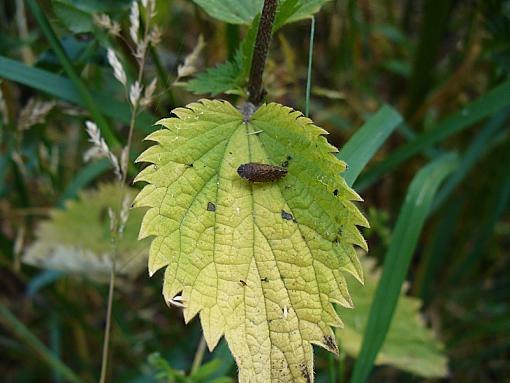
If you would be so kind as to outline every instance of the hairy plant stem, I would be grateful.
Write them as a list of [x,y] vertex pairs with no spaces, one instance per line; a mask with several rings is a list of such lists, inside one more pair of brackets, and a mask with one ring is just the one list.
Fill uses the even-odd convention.
[[256,38],[253,55],[248,85],[248,101],[255,105],[259,105],[264,96],[264,91],[262,85],[262,79],[272,34],[272,29],[275,17],[278,1],[276,0],[265,0],[261,16]]

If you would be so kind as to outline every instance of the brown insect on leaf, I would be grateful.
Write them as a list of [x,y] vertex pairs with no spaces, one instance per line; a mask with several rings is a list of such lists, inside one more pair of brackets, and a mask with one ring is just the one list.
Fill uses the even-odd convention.
[[266,164],[250,162],[251,163],[242,164],[238,167],[237,172],[239,176],[252,182],[271,182],[276,181],[280,179],[286,175],[288,171],[286,168],[278,166]]

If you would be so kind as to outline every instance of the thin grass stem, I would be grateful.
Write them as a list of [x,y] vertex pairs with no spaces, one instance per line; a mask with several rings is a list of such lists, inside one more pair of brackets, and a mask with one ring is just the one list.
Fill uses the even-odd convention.
[[305,114],[307,118],[309,116],[310,104],[311,82],[311,77],[313,57],[314,40],[315,30],[315,17],[311,17],[311,21],[309,49],[308,66],[307,74],[306,95],[306,99]]

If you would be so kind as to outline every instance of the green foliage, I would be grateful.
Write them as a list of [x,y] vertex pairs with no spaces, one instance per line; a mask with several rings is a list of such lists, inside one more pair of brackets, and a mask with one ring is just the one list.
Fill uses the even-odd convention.
[[241,92],[245,79],[243,68],[243,58],[240,51],[237,51],[234,61],[229,61],[220,64],[201,73],[187,83],[186,86],[188,90],[198,94],[210,94],[214,96],[223,93],[228,93]]
[[[404,371],[410,372],[426,378],[433,378],[444,377],[448,374],[447,365],[447,360],[444,354],[444,347],[436,338],[433,332],[425,326],[424,321],[420,312],[421,304],[420,300],[406,295],[402,290],[388,331],[383,344],[375,361],[375,365],[392,365]],[[345,327],[337,330],[337,338],[347,354],[354,358],[358,356],[360,351],[365,329],[377,286],[380,280],[380,270],[376,269],[373,260],[365,257],[363,264],[365,272],[365,282],[364,286],[352,280],[349,291],[355,304],[355,309],[351,310],[340,308],[339,312],[343,319]]]
[[[350,273],[362,281],[362,271],[353,246],[368,247],[355,225],[368,226],[367,222],[352,202],[361,199],[339,175],[346,165],[330,154],[336,151],[321,135],[327,133],[297,112],[277,104],[262,105],[253,115],[244,115],[227,102],[203,100],[173,111],[177,117],[159,121],[165,127],[146,138],[159,143],[145,151],[137,160],[151,163],[135,180],[149,182],[135,200],[136,206],[149,207],[140,231],[140,237],[154,236],[149,257],[149,271],[151,275],[166,266],[163,293],[167,302],[184,302],[184,317],[187,322],[199,313],[206,340],[211,350],[224,334],[239,366],[240,381],[290,381],[313,380],[312,343],[337,353],[331,326],[342,324],[332,306],[332,302],[351,307],[351,303],[343,273]],[[237,174],[238,165],[251,162],[288,165],[288,175],[273,183],[249,183]]]
[[[256,16],[261,12],[263,5],[263,0],[192,0],[200,6],[212,17],[225,22],[235,24],[250,24]],[[331,0],[285,0],[280,2],[279,7],[280,17],[277,13],[276,26],[294,22],[310,17],[320,10],[321,6]]]
[[[395,285],[384,284],[377,307],[388,310],[391,296],[402,302],[401,281],[409,285],[409,295],[423,298],[423,312],[446,345],[450,382],[507,382],[510,375],[508,325],[510,316],[509,295],[509,174],[508,170],[510,85],[506,82],[510,65],[509,0],[459,1],[338,1],[324,6],[324,11],[314,15],[317,33],[311,45],[308,21],[281,29],[303,5],[313,6],[315,1],[282,0],[278,10],[271,49],[264,76],[269,100],[305,109],[308,104],[315,123],[331,133],[327,140],[343,150],[336,157],[350,165],[342,175],[365,199],[372,230],[365,230],[372,259],[384,260],[389,247],[410,242],[390,223],[397,222],[411,180],[421,168],[447,151],[460,152],[459,165],[439,189],[413,250],[409,268],[401,261],[380,268]],[[25,383],[36,381],[98,381],[107,286],[59,271],[37,269],[18,262],[37,238],[39,224],[48,212],[112,177],[108,160],[85,164],[81,156],[89,148],[83,122],[90,119],[98,123],[116,155],[126,143],[131,110],[108,62],[104,48],[111,47],[120,54],[130,83],[134,78],[138,61],[132,54],[130,0],[5,0],[0,7],[0,111],[0,232],[2,381]],[[157,1],[156,19],[163,36],[159,45],[151,47],[142,83],[158,78],[155,104],[137,116],[130,153],[132,159],[145,149],[142,138],[156,129],[152,124],[174,108],[197,100],[191,93],[173,86],[179,62],[199,35],[205,35],[209,48],[201,58],[208,63],[222,62],[227,54],[236,71],[222,97],[240,104],[250,66],[259,8],[243,7],[244,16],[226,27],[188,0]],[[194,362],[201,331],[198,320],[185,327],[180,320],[181,310],[168,310],[157,297],[160,293],[160,278],[147,279],[144,272],[134,281],[124,279],[114,295],[109,382],[154,382],[145,360],[157,350],[180,378],[191,382],[202,369]],[[381,346],[374,362],[390,356],[396,362],[407,345],[391,336],[403,324],[412,325],[418,305],[404,305],[408,321],[364,333],[371,354]],[[314,363],[316,382],[347,382],[354,363],[318,350]],[[349,284],[355,309],[341,313],[348,330],[356,329],[342,347],[360,341],[361,327],[350,326],[350,318],[359,314],[368,322],[362,293],[372,294],[372,275],[368,273],[365,291],[357,284]],[[199,359],[206,367],[223,365],[205,381],[228,375],[235,381],[237,371],[225,340],[211,353],[205,351]],[[365,350],[360,357],[371,382],[388,381],[399,383],[421,379],[398,371],[395,362],[373,371]],[[51,114],[27,130],[20,130],[32,100],[54,103]],[[106,14],[122,27],[121,37],[92,22],[92,14]],[[81,232],[86,234],[95,221],[80,214]],[[399,126],[399,116],[388,107],[378,111],[386,103],[407,116]],[[313,65],[307,77],[307,58],[313,45]],[[305,85],[311,79],[311,102],[305,100]],[[244,2],[232,0],[226,16]],[[420,222],[412,217],[407,230],[414,231]],[[422,331],[412,327],[401,340]],[[140,0],[140,23],[147,16]],[[423,366],[421,358],[406,367]],[[373,319],[388,315],[374,310]],[[423,65],[440,57],[439,65]],[[239,66],[236,50],[244,57]],[[391,349],[379,340],[386,337]],[[402,309],[396,305],[396,317]]]
[[218,371],[222,369],[223,360],[219,359],[214,359],[206,363],[188,376],[185,372],[174,368],[158,353],[149,354],[148,360],[149,364],[154,371],[155,376],[158,381],[165,382],[181,382],[185,383],[189,382],[200,383],[204,382],[211,383],[231,383],[234,381],[229,377],[224,376],[216,377]]
[[66,381],[74,383],[83,383],[83,380],[79,377],[53,353],[36,337],[32,333],[7,307],[0,302],[0,323],[29,345],[32,350],[49,365],[63,377],[64,377]]
[[[80,193],[79,199],[75,201],[68,201],[64,209],[53,209],[50,215],[50,219],[41,223],[37,230],[37,239],[27,251],[23,258],[26,263],[43,268],[58,270],[85,275],[89,278],[99,281],[108,281],[112,264],[113,251],[108,208],[112,209],[117,217],[120,211],[119,201],[123,200],[124,193],[131,200],[134,196],[134,191],[115,184],[103,184],[97,190]],[[147,243],[143,241],[137,241],[137,232],[144,212],[137,209],[130,212],[123,235],[117,242],[117,250],[116,261],[119,274],[133,277],[137,275],[144,269],[147,256]]]
[[239,94],[243,94],[246,83],[250,70],[256,35],[259,23],[260,17],[256,16],[236,52],[233,60],[222,63],[199,74],[193,79],[186,83],[186,88],[191,91],[197,94],[208,94],[215,96],[221,93]]
[[[32,67],[15,60],[10,59],[0,56],[0,77],[22,84],[34,89],[55,97],[60,100],[67,101],[80,106],[86,107],[86,104],[71,80],[64,77],[36,67]],[[101,113],[111,118],[125,123],[129,123],[129,106],[115,99],[115,95],[107,89],[91,90],[92,97],[97,101],[97,105]],[[147,133],[153,130],[150,126],[157,120],[155,116],[149,113],[144,111],[137,117],[135,126],[143,132]]]
[[118,12],[120,8],[126,10],[130,4],[130,0],[52,0],[53,10],[60,22],[70,31],[74,33],[84,33],[91,32],[95,29],[93,16],[101,13]]
[[96,101],[93,97],[87,85],[79,75],[77,71],[63,47],[51,25],[36,0],[26,0],[42,30],[53,49],[64,69],[67,73],[81,98],[93,117],[107,143],[113,146],[117,146],[119,142],[110,125],[101,111]]
[[485,118],[510,106],[510,81],[505,81],[490,89],[489,91],[460,110],[448,116],[425,132],[413,139],[408,143],[393,151],[385,160],[378,163],[361,176],[358,182],[355,186],[359,189],[363,189],[372,183],[388,171],[393,169],[414,155],[426,150],[436,143],[440,142],[452,135],[472,126]]
[[74,33],[81,33],[90,32],[93,28],[94,24],[93,21],[92,14],[78,4],[73,4],[68,1],[62,0],[53,0],[53,9],[56,15],[68,29]]
[[442,156],[420,170],[416,175],[410,185],[393,233],[388,251],[384,259],[383,272],[377,287],[366,326],[361,351],[357,359],[351,379],[351,383],[358,383],[365,382],[369,375],[372,366],[388,331],[406,275],[420,235],[438,188],[443,181],[455,168],[458,164],[458,158],[452,154]]
[[351,138],[338,154],[338,158],[346,162],[349,166],[343,176],[349,186],[351,186],[359,175],[366,165],[395,129],[402,122],[402,118],[396,110],[386,105],[371,117]]

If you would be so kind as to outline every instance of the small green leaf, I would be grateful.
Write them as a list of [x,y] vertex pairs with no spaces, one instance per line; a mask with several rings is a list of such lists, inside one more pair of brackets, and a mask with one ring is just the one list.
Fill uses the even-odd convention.
[[[362,270],[353,245],[368,248],[356,225],[369,226],[354,203],[361,198],[348,186],[340,175],[346,165],[331,154],[337,151],[323,136],[326,132],[300,113],[278,104],[263,105],[252,114],[243,114],[227,102],[204,100],[173,111],[177,117],[164,119],[159,122],[163,127],[146,138],[157,143],[139,156],[139,161],[152,163],[137,176],[136,180],[148,182],[135,200],[135,205],[149,207],[141,226],[140,237],[154,236],[149,257],[150,275],[166,267],[163,290],[165,300],[183,305],[186,323],[199,313],[207,345],[212,350],[224,334],[239,367],[240,382],[297,381],[313,381],[313,364],[312,343],[337,353],[332,326],[340,326],[341,322],[331,303],[337,303],[349,308],[352,304],[345,280],[345,272],[362,281]],[[288,174],[274,182],[252,183],[240,177],[237,170],[240,165],[253,162],[287,167]]]
[[[420,313],[421,301],[416,298],[405,296],[403,291],[401,291],[394,315],[384,342],[375,362],[376,365],[392,365],[402,370],[410,372],[426,378],[446,377],[447,373],[447,360],[443,352],[443,346],[437,339],[432,331],[426,327]],[[337,336],[341,345],[349,356],[354,358],[358,357],[365,328],[377,285],[380,279],[380,271],[375,269],[373,260],[365,257],[364,261],[365,279],[364,287],[354,281],[349,284],[352,298],[355,304],[355,309],[351,310],[340,308],[339,311],[345,324],[345,328],[337,330]]]
[[209,94],[213,96],[238,89],[239,90],[244,80],[243,76],[243,61],[240,50],[238,51],[234,61],[230,61],[220,64],[201,73],[187,83],[186,88],[190,91],[197,94]]
[[[210,16],[225,22],[235,24],[250,24],[257,14],[261,13],[264,1],[262,0],[192,0],[197,4],[203,8]],[[281,17],[277,13],[276,25],[279,26],[308,18],[320,10],[321,6],[331,0],[286,0],[279,3],[278,12],[281,10]]]
[[[36,266],[49,269],[59,270],[69,273],[78,273],[100,282],[108,281],[112,263],[113,254],[108,209],[110,208],[118,215],[124,195],[133,198],[135,191],[115,184],[103,184],[98,190],[82,192],[77,201],[67,201],[64,210],[56,209],[51,212],[51,219],[43,222],[37,227],[37,239],[29,248],[23,257],[23,262]],[[130,276],[137,276],[144,268],[148,252],[148,241],[137,242],[137,230],[142,220],[143,211],[136,209],[130,211],[123,236],[118,241],[117,268],[119,275]]]
[[197,75],[194,79],[189,81],[186,85],[187,89],[197,94],[208,94],[215,96],[221,93],[244,93],[243,88],[247,80],[250,70],[255,40],[260,18],[257,16],[253,21],[251,26],[247,31],[233,60],[220,64]]

